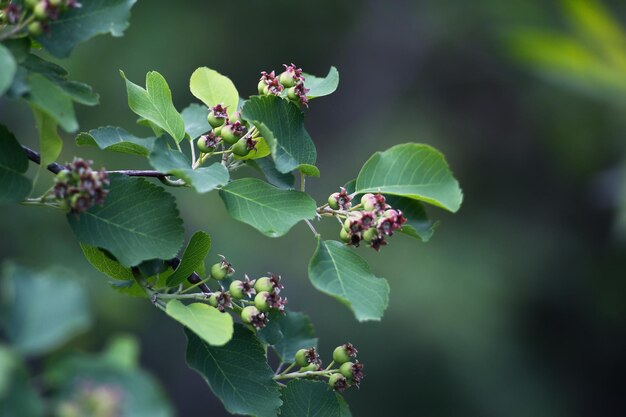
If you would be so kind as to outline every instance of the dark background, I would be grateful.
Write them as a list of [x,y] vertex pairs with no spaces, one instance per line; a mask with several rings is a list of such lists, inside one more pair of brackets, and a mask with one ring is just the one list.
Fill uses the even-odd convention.
[[[318,147],[321,178],[307,181],[308,190],[321,202],[340,185],[356,176],[362,163],[374,152],[408,140],[432,144],[445,154],[465,192],[464,206],[455,216],[436,209],[429,212],[442,222],[430,244],[422,244],[399,235],[379,254],[360,248],[377,275],[387,277],[391,286],[390,305],[382,322],[358,324],[345,307],[313,289],[305,273],[316,243],[303,223],[282,239],[266,239],[250,227],[229,218],[217,196],[175,191],[188,234],[200,229],[212,234],[211,263],[218,253],[227,254],[239,271],[257,275],[269,270],[283,274],[291,309],[307,312],[315,323],[322,354],[327,358],[335,345],[349,340],[357,346],[367,375],[362,387],[346,394],[355,416],[625,416],[626,410],[622,391],[626,342],[625,257],[619,205],[626,200],[626,107],[619,89],[568,79],[567,71],[542,72],[516,54],[509,41],[518,28],[536,27],[568,34],[574,31],[564,3],[539,0],[477,1],[225,1],[221,2],[145,0],[134,6],[131,25],[123,38],[99,37],[77,48],[71,58],[63,62],[73,78],[91,84],[101,95],[101,106],[77,108],[83,131],[111,123],[144,135],[126,104],[125,87],[117,71],[123,68],[130,80],[142,85],[146,71],[157,70],[168,79],[178,110],[194,100],[188,90],[189,75],[199,66],[208,66],[232,77],[242,95],[255,94],[258,73],[293,61],[312,74],[325,75],[332,64],[340,70],[340,87],[334,95],[313,101],[305,124]],[[142,344],[142,364],[160,379],[180,416],[227,416],[202,379],[184,365],[185,336],[179,326],[144,300],[125,297],[108,288],[106,278],[89,267],[61,214],[44,208],[2,207],[0,256],[36,267],[58,262],[77,270],[91,293],[98,327],[66,348],[99,349],[112,334],[124,332],[139,336]],[[8,124],[19,139],[36,147],[33,117],[23,103],[1,101],[0,122]],[[138,167],[137,159],[73,146],[69,134],[60,162],[81,154],[111,169]],[[604,2],[616,20],[626,25],[626,8],[621,1]],[[334,223],[319,226],[329,237],[338,232]],[[43,172],[40,184],[51,179]]]

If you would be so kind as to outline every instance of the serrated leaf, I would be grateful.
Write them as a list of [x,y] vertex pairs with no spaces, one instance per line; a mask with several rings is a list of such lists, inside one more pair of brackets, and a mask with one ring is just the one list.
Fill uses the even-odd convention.
[[434,233],[438,223],[431,221],[428,217],[423,203],[419,201],[404,197],[392,196],[386,196],[386,202],[395,209],[401,210],[407,221],[400,230],[400,232],[424,242],[428,242]]
[[179,265],[173,274],[168,278],[167,283],[168,286],[176,286],[184,281],[198,268],[199,264],[203,263],[205,258],[209,252],[211,245],[211,239],[208,234],[201,231],[198,231],[192,236]]
[[46,113],[67,132],[72,132],[78,129],[78,124],[76,120],[71,98],[57,85],[42,75],[37,73],[30,73],[27,78],[29,90],[27,101],[33,106]]
[[123,280],[134,281],[134,276],[131,269],[123,266],[115,260],[110,258],[105,252],[98,248],[81,243],[80,246],[86,259],[95,269],[116,280]]
[[41,166],[46,166],[55,161],[59,156],[62,150],[63,142],[58,134],[56,121],[46,113],[42,111],[37,107],[33,106],[32,110],[35,117],[36,125],[39,132],[40,151],[41,161]]
[[109,177],[111,181],[110,190],[103,206],[95,206],[80,214],[68,214],[67,218],[74,233],[80,242],[108,250],[122,265],[128,267],[137,265],[145,260],[156,259],[169,259],[175,257],[184,241],[184,232],[174,198],[160,187],[141,178],[113,174]]
[[233,82],[227,77],[212,69],[205,67],[200,67],[193,72],[190,79],[190,90],[192,94],[210,108],[222,103],[226,106],[229,114],[237,111],[239,100],[239,94]]
[[232,182],[221,189],[219,193],[230,215],[234,218],[250,225],[266,235],[272,237],[277,237],[286,234],[294,225],[302,220],[314,218],[316,213],[316,203],[309,195],[298,191],[279,189],[255,178],[243,178]]
[[111,151],[147,157],[153,148],[156,138],[151,137],[145,138],[141,138],[133,135],[120,127],[107,126],[80,133],[75,140],[77,145],[83,146],[87,145],[96,146],[103,150]]
[[169,174],[175,175],[183,179],[190,184],[200,193],[205,193],[214,190],[214,189],[227,183],[229,179],[229,173],[226,167],[220,163],[216,162],[209,166],[195,169],[191,169],[191,163],[184,154],[176,150],[169,149],[167,145],[167,141],[162,137],[155,142],[154,148],[150,155],[149,163],[157,170]]
[[186,330],[188,340],[187,353],[187,364],[203,377],[217,397],[221,400],[225,407],[230,413],[256,416],[261,417],[276,417],[278,409],[282,403],[278,386],[273,379],[274,374],[267,363],[264,349],[252,331],[239,324],[235,324],[232,340],[223,347],[211,346],[203,342],[200,338],[190,331]]
[[280,417],[350,417],[350,413],[345,402],[341,396],[331,389],[327,382],[304,380],[299,380],[293,380],[288,383],[282,394],[283,404],[280,411]]
[[313,326],[308,316],[302,313],[288,311],[286,315],[278,314],[270,318],[270,323],[276,322],[282,335],[280,340],[272,344],[277,354],[283,362],[288,363],[293,362],[295,354],[299,349],[306,348],[317,347],[318,340],[314,335],[314,331]]
[[30,192],[32,185],[30,179],[23,175],[28,169],[29,162],[26,154],[15,137],[5,126],[0,124],[0,203],[18,202],[23,200]]
[[1,44],[0,45],[0,68],[2,68],[2,71],[0,71],[0,96],[2,96],[11,85],[14,77],[17,70],[17,64],[10,50]]
[[143,88],[133,83],[127,79],[123,71],[119,71],[124,81],[125,79],[128,98],[128,104],[131,110],[140,116],[155,124],[164,130],[179,143],[185,135],[185,125],[183,119],[174,106],[170,89],[164,77],[156,71],[151,71],[146,74],[146,89]]
[[286,173],[280,173],[276,168],[274,162],[271,158],[264,158],[260,159],[248,161],[247,164],[262,173],[270,184],[282,189],[294,189],[295,177],[292,172]]
[[185,131],[191,140],[195,139],[204,134],[212,130],[212,129],[207,119],[208,113],[208,107],[194,103],[192,103],[181,112],[182,117],[185,125]]
[[389,286],[386,280],[373,275],[366,261],[357,254],[352,249],[337,241],[324,241],[318,238],[318,245],[316,251],[310,261],[308,270],[310,279],[313,285],[319,290],[334,297],[350,308],[354,313],[358,321],[380,320],[388,304]]
[[37,41],[43,45],[47,50],[55,56],[61,58],[67,57],[76,45],[97,35],[110,34],[115,37],[120,37],[129,24],[130,10],[137,0],[89,0],[81,2],[82,7],[71,9],[61,14],[59,19],[47,22],[48,30],[42,35],[37,37]]
[[444,157],[440,152],[430,146],[421,144],[408,143],[395,146],[383,152],[376,152],[363,166],[357,178],[356,189],[357,193],[375,192],[406,197],[423,201],[455,213],[460,207],[463,197],[459,184],[452,174]]
[[332,94],[337,89],[339,81],[339,74],[336,68],[333,65],[330,69],[326,77],[317,77],[310,74],[302,74],[305,78],[305,88],[310,89],[306,96],[310,99],[312,99]]
[[75,280],[71,279],[71,272],[63,269],[51,268],[38,273],[9,263],[4,269],[3,292],[8,303],[5,318],[5,330],[8,338],[16,349],[25,355],[38,355],[59,347],[69,339],[89,328],[92,323],[87,294],[81,285]]
[[178,300],[172,300],[167,303],[166,309],[166,313],[192,331],[205,342],[213,346],[222,346],[232,339],[233,332],[233,320],[230,314],[221,312],[213,307],[203,303],[194,303],[186,305]]
[[315,165],[317,153],[314,145],[304,126],[304,115],[295,104],[275,96],[253,96],[245,104],[242,110],[242,116],[255,125],[270,147],[276,168],[281,173],[291,172],[303,165]]

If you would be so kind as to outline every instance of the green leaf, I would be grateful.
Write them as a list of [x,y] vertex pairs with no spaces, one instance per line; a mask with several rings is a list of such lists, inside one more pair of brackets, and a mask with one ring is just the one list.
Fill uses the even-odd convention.
[[315,146],[304,127],[304,115],[295,104],[275,96],[253,96],[245,104],[242,111],[243,117],[255,125],[270,147],[277,171],[284,173],[290,172],[304,165],[314,165],[317,157]]
[[[172,417],[174,414],[165,394],[155,379],[142,369],[138,369],[132,357],[119,357],[120,353],[133,355],[137,347],[129,346],[120,346],[120,339],[112,340],[109,348],[99,355],[89,355],[74,353],[54,360],[46,370],[42,381],[58,395],[56,400],[61,402],[68,401],[76,404],[76,399],[91,393],[104,391],[107,396],[107,406],[115,410],[114,415],[140,417]],[[95,415],[88,410],[83,415]],[[122,397],[110,393],[122,393]]]
[[357,193],[378,192],[385,194],[397,195],[419,200],[438,206],[452,212],[456,212],[460,207],[463,196],[457,180],[453,176],[443,155],[435,149],[427,145],[410,143],[395,146],[383,152],[376,152],[363,166],[357,178],[356,189]]
[[271,317],[270,322],[274,321],[278,324],[282,337],[279,341],[273,344],[274,349],[282,361],[286,363],[293,362],[295,354],[299,349],[306,348],[317,347],[318,340],[314,335],[314,331],[313,326],[308,316],[302,313],[289,311],[284,315],[279,313],[275,317]]
[[86,105],[96,105],[99,101],[99,95],[93,91],[91,87],[83,83],[67,79],[68,74],[66,70],[58,65],[43,59],[38,56],[32,54],[28,54],[25,59],[21,67],[25,68],[30,74],[39,74],[45,77],[59,88],[74,101]]
[[206,344],[192,332],[186,331],[188,340],[187,353],[187,364],[203,377],[214,393],[223,403],[226,409],[231,413],[236,414],[251,415],[259,417],[276,417],[278,408],[282,404],[279,393],[279,387],[273,379],[274,374],[267,363],[264,348],[251,331],[240,324],[236,324],[233,336],[229,343],[222,347],[216,347]]
[[52,268],[39,272],[35,272],[10,264],[5,266],[2,292],[6,298],[5,332],[8,338],[16,349],[25,355],[38,355],[59,347],[72,337],[87,330],[91,324],[91,317],[88,298],[84,289],[75,279],[71,279],[72,275],[68,270]]
[[306,176],[315,177],[319,178],[320,176],[320,172],[319,170],[316,166],[312,165],[304,164],[299,167],[299,170],[302,174]]
[[140,178],[114,174],[110,176],[110,191],[103,206],[95,206],[80,215],[68,214],[67,218],[74,233],[80,242],[108,250],[122,265],[128,267],[137,265],[145,260],[156,259],[169,259],[175,257],[184,240],[184,232],[174,198],[160,187]]
[[184,154],[176,150],[169,149],[166,141],[163,136],[155,142],[154,148],[150,155],[150,164],[157,170],[169,174],[175,175],[183,179],[190,184],[200,193],[205,193],[214,190],[214,189],[227,183],[229,179],[229,172],[221,163],[216,162],[209,166],[195,169],[191,169],[191,163]]
[[152,150],[156,138],[151,137],[147,138],[141,138],[133,135],[120,127],[106,126],[85,132],[81,132],[76,138],[76,144],[82,146],[88,145],[92,146],[96,146],[103,150],[107,150],[122,153],[147,157]]
[[63,145],[63,141],[58,134],[56,121],[46,113],[35,107],[32,108],[35,118],[36,124],[39,134],[41,162],[41,166],[46,166],[55,161],[59,156],[62,150]]
[[350,417],[351,415],[342,397],[330,388],[329,384],[321,381],[299,380],[292,380],[283,391],[282,395],[283,403],[280,412],[280,417]]
[[250,225],[266,235],[272,237],[276,237],[284,235],[297,223],[302,220],[314,218],[316,213],[316,203],[310,196],[302,192],[290,190],[282,190],[268,184],[261,180],[253,178],[244,178],[232,182],[221,189],[219,193],[230,215],[234,218]]
[[113,37],[121,37],[129,24],[130,10],[137,0],[90,0],[81,2],[82,7],[71,9],[61,14],[58,20],[50,20],[47,24],[49,29],[37,39],[50,53],[59,58],[67,57],[76,45],[98,35],[110,33]]
[[134,280],[134,276],[130,268],[127,268],[123,266],[118,262],[110,257],[102,250],[96,247],[80,243],[80,246],[86,259],[94,268],[112,278],[118,280]]
[[146,74],[146,89],[143,88],[133,83],[127,79],[123,71],[120,71],[121,77],[125,80],[126,84],[128,99],[128,104],[132,111],[163,129],[173,138],[179,143],[185,135],[185,124],[183,119],[174,106],[170,89],[164,77],[156,71],[151,71]]
[[194,303],[186,305],[178,300],[172,300],[167,303],[166,309],[166,313],[192,331],[205,342],[213,346],[222,346],[232,339],[233,332],[233,320],[230,314],[221,312],[213,307],[203,303]]
[[78,129],[78,124],[76,120],[71,98],[59,86],[42,75],[37,73],[32,73],[28,75],[29,94],[27,99],[32,106],[36,107],[47,114],[67,132],[72,132]]
[[202,263],[209,252],[211,245],[211,240],[208,234],[198,230],[192,237],[186,249],[179,265],[173,274],[168,278],[167,283],[168,286],[174,286],[178,285],[188,278],[198,267]]
[[9,49],[4,46],[0,43],[0,68],[2,68],[2,71],[0,71],[0,96],[2,96],[11,85],[14,77],[17,70],[17,64],[14,58]]
[[23,200],[30,192],[32,185],[30,179],[23,175],[28,169],[29,164],[27,155],[14,136],[5,126],[0,124],[0,203],[18,202]]
[[353,310],[358,321],[380,320],[388,304],[389,286],[385,279],[374,276],[365,260],[344,244],[336,241],[324,241],[318,238],[318,246],[309,264],[309,277],[313,285],[319,290],[334,297]]
[[44,404],[29,378],[26,368],[16,353],[11,351],[6,347],[0,344],[0,416],[11,417],[44,417]]
[[214,70],[204,67],[200,67],[193,72],[190,79],[190,90],[192,94],[210,108],[222,103],[227,107],[229,114],[237,110],[239,101],[239,93],[231,80],[227,77]]
[[330,69],[326,77],[323,78],[314,76],[309,74],[302,74],[305,78],[305,87],[309,89],[307,96],[310,100],[311,99],[332,94],[337,89],[339,81],[339,74],[336,68],[333,65]]
[[294,189],[295,176],[291,172],[287,173],[280,173],[276,168],[274,162],[271,158],[265,158],[261,159],[253,160],[247,162],[247,164],[262,173],[270,184],[282,189]]
[[207,119],[208,113],[208,107],[194,103],[183,109],[181,114],[185,125],[185,131],[191,140],[195,139],[204,134],[212,130],[212,129]]
[[392,196],[386,196],[386,201],[395,209],[401,210],[407,221],[400,230],[400,232],[424,242],[428,242],[434,233],[438,223],[429,220],[423,203],[419,201],[404,197]]

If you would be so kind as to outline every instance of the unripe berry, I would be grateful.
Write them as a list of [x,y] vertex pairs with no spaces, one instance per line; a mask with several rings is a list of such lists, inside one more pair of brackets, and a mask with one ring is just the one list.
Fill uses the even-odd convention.
[[48,16],[47,9],[47,5],[45,1],[40,1],[40,2],[36,4],[33,10],[34,15],[37,19],[42,20],[46,19]]
[[48,0],[49,5],[54,6],[52,7],[57,7],[61,5],[62,4],[62,0]]
[[378,230],[375,228],[370,228],[363,233],[363,238],[366,242],[370,243],[371,242],[375,239],[379,238]]
[[236,131],[232,124],[227,124],[223,126],[221,130],[220,135],[225,142],[231,145],[235,144],[243,135],[243,133],[237,130]]
[[217,137],[221,137],[221,132],[224,125],[218,127],[214,129],[213,130],[213,131],[216,136]]
[[298,367],[305,367],[309,365],[310,365],[307,354],[308,353],[308,349],[301,349],[296,352],[294,361]]
[[264,82],[266,81],[260,80],[257,87],[259,95],[265,94],[264,91],[267,86],[268,85]]
[[217,263],[212,265],[210,269],[210,271],[211,277],[217,280],[223,280],[227,275],[227,271],[222,268],[222,264],[223,263],[219,262]]
[[279,75],[279,82],[285,87],[289,88],[290,87],[294,87],[296,83],[296,81],[294,78],[293,73],[287,72],[289,71],[285,71]]
[[349,243],[351,242],[351,238],[348,231],[347,232],[345,228],[342,228],[339,235],[341,240],[345,243]]
[[374,206],[375,202],[375,198],[374,194],[370,193],[367,193],[363,195],[361,199],[361,203],[366,211],[372,211],[376,208]]
[[245,294],[243,288],[243,282],[239,280],[235,280],[230,284],[229,289],[229,291],[232,297],[239,300],[245,298]]
[[294,100],[295,101],[299,100],[298,93],[297,95],[296,87],[292,87],[287,90],[287,96],[290,100]]
[[340,373],[344,376],[349,380],[352,379],[353,373],[353,365],[355,365],[351,362],[347,362],[343,364],[342,364],[339,369]]
[[214,114],[212,110],[208,115],[207,118],[208,123],[210,124],[213,129],[223,125],[226,119],[223,117],[219,117]]
[[334,389],[338,391],[342,391],[346,388],[348,384],[346,379],[345,376],[340,373],[333,373],[329,378],[328,384]]
[[29,24],[28,29],[30,35],[36,37],[36,36],[40,36],[43,32],[43,26],[40,22],[36,21]]
[[267,301],[268,297],[269,297],[270,293],[266,291],[262,291],[257,294],[254,299],[254,303],[255,305],[260,311],[265,312],[269,311],[270,307]]
[[255,317],[259,316],[261,313],[256,307],[252,306],[247,306],[242,310],[241,315],[241,317],[244,322],[248,324],[252,324],[255,320]]
[[211,131],[209,135],[203,135],[198,138],[197,142],[197,146],[200,151],[204,153],[208,153],[213,152],[216,148],[219,141],[218,139]]
[[334,210],[338,210],[340,207],[339,202],[338,204],[338,199],[340,195],[338,192],[331,194],[328,198],[328,204],[330,208]]
[[333,361],[340,365],[350,361],[351,357],[356,357],[357,351],[349,342],[345,344],[337,347],[333,352]]
[[221,294],[221,292],[214,292],[209,298],[209,305],[213,306],[214,307],[218,307],[218,298]]
[[234,154],[242,157],[247,155],[251,152],[248,148],[247,141],[245,138],[241,138],[233,145],[231,149],[233,153]]
[[258,279],[257,279],[255,283],[254,287],[257,292],[258,293],[265,292],[269,292],[273,291],[274,287],[274,285],[270,277],[262,277]]

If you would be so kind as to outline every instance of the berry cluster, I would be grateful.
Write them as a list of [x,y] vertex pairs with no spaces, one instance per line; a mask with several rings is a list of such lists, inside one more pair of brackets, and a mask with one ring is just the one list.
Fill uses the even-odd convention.
[[216,151],[221,142],[224,148],[229,148],[233,154],[242,157],[247,155],[254,150],[258,140],[258,133],[255,128],[248,132],[248,124],[244,121],[240,120],[240,115],[236,112],[229,116],[226,107],[222,104],[218,104],[210,109],[207,119],[213,130],[207,134],[200,136],[197,142],[198,149],[205,154],[210,154]]
[[82,7],[80,3],[76,0],[24,0],[27,12],[24,12],[20,6],[10,2],[4,9],[0,11],[0,23],[17,24],[24,20],[28,25],[28,31],[31,36],[38,36],[48,29],[50,21],[58,20],[62,13],[69,9]]
[[[329,377],[328,384],[337,391],[342,391],[352,386],[359,387],[360,383],[364,377],[363,370],[363,364],[357,361],[352,361],[356,356],[358,352],[351,343],[346,343],[335,348],[333,352],[333,362],[329,368],[322,370],[322,362],[315,348],[301,349],[296,352],[294,365],[300,367],[299,374],[311,372],[311,376],[319,375]],[[331,369],[333,364],[338,365],[338,368]]]
[[290,100],[308,107],[308,99],[307,94],[310,90],[305,87],[305,79],[302,73],[302,69],[297,67],[293,63],[290,65],[283,64],[285,70],[277,76],[274,70],[270,72],[262,71],[258,86],[258,93],[264,95],[274,95],[288,98]]
[[346,243],[357,246],[363,241],[367,242],[369,246],[378,251],[380,247],[387,244],[386,239],[403,226],[406,220],[401,211],[392,208],[381,193],[376,194],[368,193],[363,195],[359,205],[352,207],[352,198],[342,186],[339,192],[333,193],[328,199],[328,207],[333,210],[338,210],[345,219],[339,237]]
[[[220,291],[213,292],[209,298],[209,304],[223,312],[234,308],[241,309],[240,314],[242,321],[253,326],[258,329],[263,328],[268,322],[268,313],[273,310],[284,313],[287,298],[282,298],[279,294],[283,287],[280,276],[268,272],[268,276],[252,280],[246,275],[244,279],[231,281],[227,291],[222,287]],[[210,272],[212,278],[221,281],[233,275],[235,271],[226,259],[222,257],[222,260],[211,267]]]
[[71,213],[81,213],[96,205],[102,205],[108,192],[106,187],[110,184],[106,170],[95,171],[91,169],[92,161],[76,158],[56,175],[54,185],[50,193],[59,201],[62,208]]

